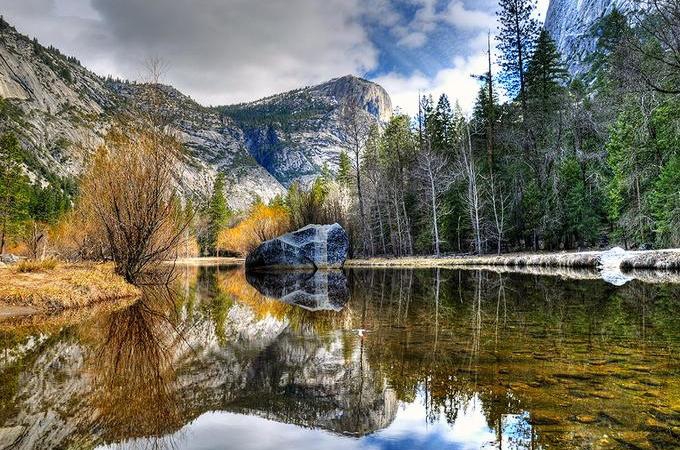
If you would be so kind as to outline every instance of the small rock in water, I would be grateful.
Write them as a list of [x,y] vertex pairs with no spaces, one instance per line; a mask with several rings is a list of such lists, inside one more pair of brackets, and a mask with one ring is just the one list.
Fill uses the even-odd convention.
[[349,246],[349,240],[346,233],[338,223],[331,225],[309,225],[296,231],[265,242],[248,255],[246,262],[246,268],[279,268],[284,269],[289,268],[298,269],[341,268],[347,258]]
[[575,418],[576,421],[580,423],[587,424],[591,424],[597,422],[597,417],[590,415],[577,415]]

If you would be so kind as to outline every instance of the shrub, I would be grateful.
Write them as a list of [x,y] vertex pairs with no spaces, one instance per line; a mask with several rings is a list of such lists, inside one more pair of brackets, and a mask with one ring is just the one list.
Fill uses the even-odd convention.
[[228,228],[221,231],[218,238],[218,247],[223,251],[244,256],[259,245],[262,241],[272,239],[288,231],[290,227],[290,217],[285,207],[281,205],[267,205],[261,202],[257,202],[252,207],[247,217],[232,228]]
[[120,125],[108,134],[104,144],[97,152],[82,181],[78,214],[94,223],[94,229],[103,231],[106,251],[115,263],[116,271],[129,282],[135,282],[143,273],[156,267],[163,261],[176,258],[178,246],[190,220],[182,214],[174,182],[180,175],[175,172],[181,147],[175,138],[149,123],[146,127]]
[[56,259],[51,258],[43,260],[33,260],[27,259],[19,261],[16,265],[15,268],[17,272],[25,273],[26,272],[38,272],[47,271],[55,269],[58,263]]

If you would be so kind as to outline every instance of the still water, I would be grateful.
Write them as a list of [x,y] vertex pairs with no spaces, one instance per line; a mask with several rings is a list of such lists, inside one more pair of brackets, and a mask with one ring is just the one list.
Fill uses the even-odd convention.
[[368,449],[463,449],[680,448],[680,285],[648,284],[636,280],[618,288],[597,280],[568,280],[560,277],[467,270],[351,270],[341,273],[246,275],[241,267],[182,267],[171,287],[148,287],[138,302],[92,308],[48,317],[22,318],[0,322],[0,448],[11,448]]

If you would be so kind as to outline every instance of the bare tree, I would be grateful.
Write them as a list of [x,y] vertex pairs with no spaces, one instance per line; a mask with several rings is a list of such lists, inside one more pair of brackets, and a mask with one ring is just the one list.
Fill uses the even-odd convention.
[[482,198],[480,194],[478,178],[479,178],[478,168],[474,160],[469,124],[466,121],[463,125],[463,133],[460,142],[460,165],[467,184],[466,194],[464,199],[469,211],[471,226],[474,237],[475,250],[477,254],[482,254],[481,222]]
[[24,241],[29,251],[30,257],[33,259],[44,259],[47,250],[48,228],[46,224],[33,220],[32,220],[27,228],[25,232]]
[[493,236],[496,240],[497,244],[497,254],[500,256],[504,234],[507,226],[507,212],[510,207],[510,200],[511,196],[508,192],[504,192],[502,184],[498,181],[496,176],[493,173],[489,176],[488,185],[492,214]]
[[[641,58],[634,60],[636,72],[649,87],[655,91],[667,94],[680,94],[680,3],[676,0],[637,0],[639,8],[631,14],[632,26],[641,31],[642,39],[635,35],[629,35],[627,40],[629,45]],[[645,61],[651,61],[653,65],[645,64]]]
[[442,198],[448,190],[455,180],[448,158],[441,154],[432,150],[429,144],[419,155],[419,158],[415,169],[415,173],[421,201],[426,207],[430,209],[432,224],[434,252],[436,257],[440,256],[440,241],[438,221],[441,214],[442,202]]
[[141,274],[165,260],[176,257],[176,249],[189,222],[181,213],[174,184],[177,161],[180,145],[174,137],[149,127],[142,130],[140,126],[130,125],[120,127],[109,132],[104,145],[99,149],[82,181],[80,207],[105,233],[108,250],[116,265],[116,271],[131,283],[137,281]]
[[375,254],[371,232],[367,225],[366,215],[364,203],[364,193],[362,188],[361,163],[361,156],[363,148],[371,132],[371,124],[368,119],[367,115],[356,101],[348,101],[343,106],[340,113],[340,122],[346,147],[352,156],[354,169],[361,225],[362,244],[364,253],[368,253],[370,246],[370,253]]

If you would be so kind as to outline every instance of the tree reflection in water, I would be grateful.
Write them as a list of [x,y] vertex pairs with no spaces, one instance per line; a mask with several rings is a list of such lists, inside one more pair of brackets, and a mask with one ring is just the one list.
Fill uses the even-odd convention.
[[176,383],[175,360],[179,347],[186,345],[176,309],[177,292],[167,286],[144,285],[142,289],[142,297],[128,308],[115,312],[104,318],[97,328],[101,334],[85,363],[86,369],[91,379],[91,389],[88,401],[94,412],[90,425],[91,429],[99,429],[104,440],[116,440],[147,436],[162,436],[180,427],[183,423]]

